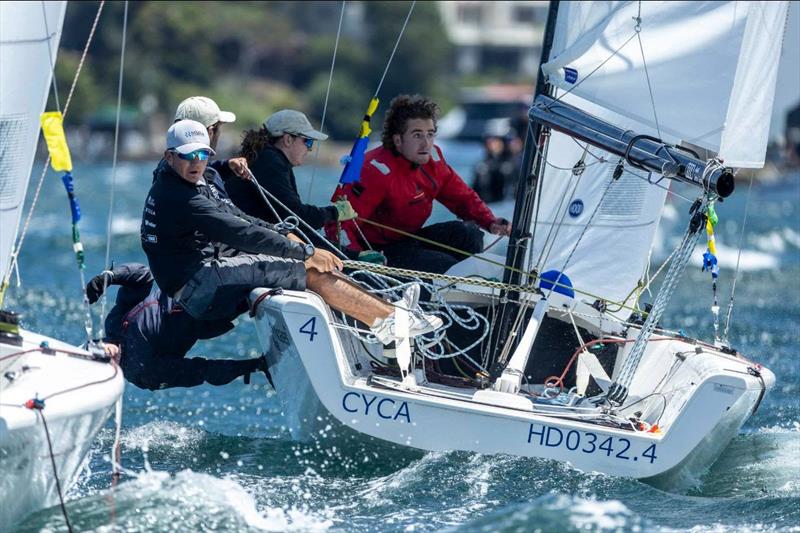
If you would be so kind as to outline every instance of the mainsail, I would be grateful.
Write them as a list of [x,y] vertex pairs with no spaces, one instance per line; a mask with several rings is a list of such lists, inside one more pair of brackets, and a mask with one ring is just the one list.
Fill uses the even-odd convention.
[[[758,167],[763,165],[783,31],[789,2],[560,2],[551,53],[541,70],[554,90],[554,97],[619,127],[661,139],[670,144],[689,143],[709,150],[723,159],[727,167]],[[619,303],[629,298],[646,271],[651,249],[670,181],[625,164],[621,175],[617,168],[621,158],[559,133],[552,132],[546,163],[540,173],[537,220],[532,223],[533,243],[529,250],[528,269],[562,271],[581,292],[576,296],[592,303],[595,298]]]
[[52,76],[52,67],[55,63],[67,2],[0,2],[0,282],[5,279],[10,267],[10,256],[17,234],[23,204],[36,149],[40,127],[39,117],[45,108]]

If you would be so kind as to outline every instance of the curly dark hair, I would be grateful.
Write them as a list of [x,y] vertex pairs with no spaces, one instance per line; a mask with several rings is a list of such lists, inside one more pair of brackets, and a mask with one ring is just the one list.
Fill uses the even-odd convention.
[[280,140],[282,136],[271,136],[263,125],[259,130],[254,129],[243,131],[240,153],[240,155],[246,158],[248,165],[252,165],[257,158],[259,153],[268,146],[274,145]]
[[413,119],[432,119],[435,128],[440,111],[439,106],[430,99],[417,94],[413,95],[402,94],[393,99],[385,115],[381,140],[384,147],[391,150],[395,150],[393,138],[393,134],[404,134],[408,120]]

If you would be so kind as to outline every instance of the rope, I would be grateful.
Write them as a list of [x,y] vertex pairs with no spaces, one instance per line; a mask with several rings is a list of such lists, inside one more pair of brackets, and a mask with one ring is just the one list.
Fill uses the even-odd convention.
[[726,321],[722,339],[726,342],[728,341],[729,327],[734,304],[734,296],[739,272],[741,255],[743,243],[743,239],[747,222],[753,181],[752,175],[749,181],[748,190],[746,200],[745,211],[742,224],[742,228],[739,239],[737,261],[732,284],[728,309],[726,315]]
[[[312,231],[329,247],[343,259],[345,266],[358,269],[414,277],[421,276],[431,279],[439,279],[456,283],[469,283],[504,290],[539,293],[538,289],[531,285],[516,285],[486,280],[476,283],[475,278],[469,278],[431,273],[407,269],[402,269],[358,261],[349,260],[345,254],[323,236],[316,233],[313,228],[278,199],[269,191],[258,183],[250,172],[250,179],[259,190],[262,198],[279,221],[280,218],[269,200],[274,201],[300,223]],[[534,273],[526,272],[492,260],[428,239],[374,222],[366,219],[359,218],[363,221],[436,246],[442,247],[468,257],[472,257],[528,276],[535,277]],[[599,296],[571,287],[574,292],[587,296],[596,300],[604,300]],[[637,309],[618,302],[610,302],[632,311],[637,311]],[[571,288],[563,284],[556,282],[553,286]]]
[[457,253],[466,257],[474,257],[488,263],[515,271],[524,275],[529,275],[529,273],[506,265],[497,261],[491,260],[446,244],[441,243],[424,237],[388,226],[359,216],[358,220],[377,227],[429,244],[433,245],[451,252]]
[[500,290],[508,290],[525,293],[534,294],[540,294],[540,290],[532,285],[516,285],[480,278],[475,278],[447,275],[394,267],[353,260],[343,260],[344,267],[356,270],[363,270],[376,273],[406,277],[419,277],[423,278],[443,281],[453,284],[465,284],[490,288]]
[[57,470],[49,431],[43,411],[44,405],[43,401],[40,403],[33,403],[34,407],[31,407],[41,418],[44,427],[51,464],[55,480],[60,503],[60,507],[66,523],[68,531],[72,533],[73,531],[64,501],[63,493]]
[[[50,158],[49,153],[41,174],[22,230],[16,245],[10,256],[11,261],[7,272],[0,287],[1,293],[7,285],[12,272],[17,265],[18,257],[26,236],[29,225],[40,195],[42,185],[48,169]],[[62,116],[66,118],[70,103],[88,52],[88,50],[93,39],[104,4],[106,0],[102,0],[99,5],[96,15],[74,77],[72,83],[63,111]]]
[[[486,371],[489,362],[478,363],[467,353],[473,348],[483,342],[489,332],[489,325],[488,320],[469,306],[448,304],[438,292],[437,287],[414,276],[407,276],[412,278],[412,282],[400,283],[394,278],[375,273],[360,270],[353,273],[353,279],[371,293],[386,296],[392,294],[396,295],[394,299],[399,300],[404,289],[412,284],[416,283],[426,290],[435,298],[436,302],[419,303],[428,313],[433,309],[444,321],[443,327],[434,332],[431,337],[421,338],[417,340],[416,346],[420,353],[427,359],[435,360],[447,358],[463,357],[479,370]],[[445,352],[444,345],[454,346],[446,337],[446,330],[455,323],[468,330],[476,330],[483,325],[483,334],[468,346],[449,352]],[[362,342],[373,343],[377,342],[371,331],[366,331],[348,324],[330,324],[334,327],[347,330]],[[372,284],[360,282],[355,278],[360,275],[365,276]],[[468,318],[460,318],[458,311],[466,312]],[[394,307],[399,307],[393,302]]]
[[[322,235],[321,235],[311,226],[279,200],[267,189],[260,185],[249,169],[246,169],[251,182],[256,186],[262,199],[278,221],[282,220],[270,201],[270,198],[291,215],[285,220],[293,219],[304,226],[318,237],[334,252],[342,258],[346,259],[347,257],[338,247],[329,241]],[[285,225],[283,226],[291,231],[293,229],[299,231],[295,224],[294,228],[289,229],[289,226]],[[302,236],[306,238],[306,241],[311,241],[301,233]]]
[[[275,202],[301,224],[317,235],[329,248],[343,259],[345,266],[356,269],[415,277],[421,276],[430,279],[439,279],[456,283],[467,283],[505,290],[533,293],[539,294],[539,290],[532,285],[520,285],[508,284],[486,280],[476,283],[475,278],[451,276],[407,269],[402,269],[358,261],[350,260],[341,250],[313,228],[278,199],[268,190],[259,184],[252,173],[248,170],[250,180],[258,189],[262,199],[272,211],[277,220],[281,220],[270,200]],[[412,238],[458,253],[467,257],[472,257],[535,279],[535,273],[523,271],[496,261],[449,246],[444,244],[363,218],[358,219],[362,221],[397,233]],[[561,283],[557,281],[552,285],[556,287],[571,288],[574,292],[591,298],[595,300],[605,300],[602,297]],[[628,309],[634,312],[639,310],[622,302],[609,302],[623,309]]]
[[[489,263],[520,274],[536,278],[535,272],[527,272],[493,260],[455,248],[445,244],[435,241],[375,222],[364,218],[359,217],[359,220],[367,223],[402,235],[407,237],[416,239],[459,254]],[[604,297],[557,282],[553,284],[555,287],[570,288],[576,293],[592,298],[594,300],[600,300],[605,301]],[[491,282],[502,286],[503,289],[516,290],[515,287],[526,287],[523,285],[504,284],[499,282]],[[632,311],[638,311],[635,308],[628,306],[623,302],[609,302]],[[426,277],[434,278],[434,274],[420,271],[408,270],[408,272],[415,272],[417,275],[422,274]]]
[[[126,37],[127,28],[128,6],[128,1],[126,0],[124,4],[123,24],[118,85],[117,110],[116,115],[114,143],[109,202],[107,222],[107,229],[105,259],[104,264],[108,270],[113,268],[110,263],[112,224],[115,191],[119,136],[119,130],[122,94]],[[105,312],[107,301],[107,296],[106,292],[108,277],[103,275],[103,287],[101,305],[99,337],[102,339],[104,335],[104,326],[103,317],[105,317]]]
[[[331,65],[324,103],[320,126],[320,131],[324,131],[324,127],[330,92],[339,42],[340,38],[345,7],[346,2],[343,0],[337,32]],[[314,162],[312,169],[312,173],[307,195],[307,201],[311,201],[311,195],[315,178],[321,143],[316,143],[316,148]]]

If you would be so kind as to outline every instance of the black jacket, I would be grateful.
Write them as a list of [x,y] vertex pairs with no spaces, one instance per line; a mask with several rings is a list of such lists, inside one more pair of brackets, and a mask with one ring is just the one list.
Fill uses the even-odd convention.
[[[300,198],[292,166],[284,154],[276,148],[269,146],[260,152],[250,166],[251,171],[261,186],[267,190],[299,217],[315,229],[321,229],[326,222],[336,222],[338,215],[335,206],[319,207],[303,203]],[[225,185],[232,201],[244,212],[255,217],[272,222],[277,222],[273,213],[265,204],[252,184],[240,179],[227,179]],[[290,215],[287,211],[275,204],[276,210],[282,219]]]
[[112,285],[120,285],[115,304],[106,318],[105,325],[108,340],[112,342],[130,344],[131,339],[143,341],[136,346],[146,346],[149,353],[157,354],[165,357],[183,357],[199,339],[208,339],[222,335],[233,328],[232,317],[213,321],[198,321],[182,310],[180,306],[176,306],[171,298],[157,289],[151,293],[153,278],[148,268],[144,265],[135,263],[121,265],[113,269]]
[[234,206],[220,199],[217,190],[208,186],[204,182],[193,184],[183,179],[166,164],[158,167],[144,207],[140,234],[142,244],[156,282],[168,296],[173,296],[201,266],[204,261],[219,257],[221,245],[245,252],[306,260],[304,245],[291,241],[276,231],[274,226],[247,215]]

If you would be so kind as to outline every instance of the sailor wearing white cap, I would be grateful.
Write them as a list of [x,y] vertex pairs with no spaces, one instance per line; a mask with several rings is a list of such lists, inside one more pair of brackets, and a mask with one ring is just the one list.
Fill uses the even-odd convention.
[[199,122],[207,129],[210,140],[210,146],[215,149],[219,138],[222,123],[233,123],[236,119],[236,114],[228,111],[222,111],[215,101],[210,98],[203,96],[193,96],[184,100],[178,105],[174,118],[175,122],[187,119]]

